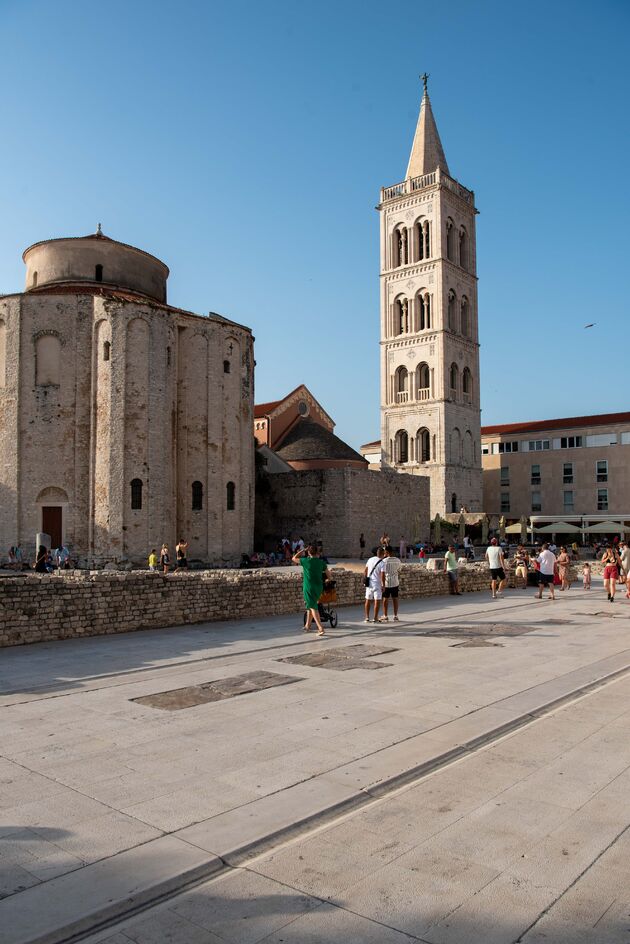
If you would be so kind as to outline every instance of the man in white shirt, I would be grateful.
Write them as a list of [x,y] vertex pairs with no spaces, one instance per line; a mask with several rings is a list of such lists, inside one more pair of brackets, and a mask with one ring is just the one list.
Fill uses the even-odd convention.
[[550,599],[555,599],[555,594],[553,580],[556,561],[556,557],[547,543],[544,543],[540,553],[536,559],[539,565],[539,590],[537,598],[541,600],[544,587],[548,585],[549,591]]
[[370,613],[372,602],[374,602],[374,622],[379,622],[378,616],[383,593],[384,579],[384,548],[380,546],[375,555],[370,557],[367,562],[364,572],[364,577],[366,582],[365,595],[365,617],[364,622],[371,622]]
[[389,546],[385,550],[384,569],[383,612],[383,621],[389,621],[388,610],[389,599],[391,598],[393,605],[393,621],[399,621],[398,614],[399,574],[401,566],[401,560],[395,556],[393,547]]
[[497,538],[492,538],[490,546],[487,549],[485,556],[489,564],[491,579],[492,598],[496,599],[498,594],[502,593],[506,583],[504,555],[502,550],[498,545]]

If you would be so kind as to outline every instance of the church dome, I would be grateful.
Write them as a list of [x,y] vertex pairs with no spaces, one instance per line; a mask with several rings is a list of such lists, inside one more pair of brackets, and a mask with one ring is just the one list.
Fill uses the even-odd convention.
[[367,468],[367,462],[363,457],[332,432],[313,420],[302,418],[295,424],[284,438],[280,446],[274,450],[277,455],[297,469],[304,468],[326,468],[330,467]]
[[97,232],[87,236],[52,239],[35,243],[25,250],[22,257],[26,265],[26,292],[37,291],[65,284],[78,292],[81,283],[87,283],[136,292],[161,302],[166,303],[166,286],[169,270],[165,264],[155,257],[137,248],[112,239],[103,234],[99,225]]

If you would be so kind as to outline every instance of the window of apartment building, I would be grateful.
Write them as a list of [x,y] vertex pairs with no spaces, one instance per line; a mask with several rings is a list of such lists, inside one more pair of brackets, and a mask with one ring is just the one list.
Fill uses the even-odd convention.
[[573,484],[574,476],[573,463],[563,463],[563,484]]
[[539,464],[531,464],[531,485],[541,485],[541,473]]
[[510,499],[509,492],[502,492],[500,497],[501,503],[500,508],[501,512],[510,512]]
[[597,490],[597,511],[608,511],[608,488],[602,488]]
[[509,485],[510,471],[508,466],[501,466],[500,471],[500,484],[503,486]]
[[605,433],[603,434],[588,435],[586,438],[586,447],[597,447],[613,445],[617,444],[617,433]]
[[490,454],[491,446],[490,444],[482,444],[481,451],[483,456],[484,455],[488,455]]
[[529,451],[537,451],[548,450],[550,447],[550,442],[547,438],[547,440],[541,440],[529,441]]
[[574,492],[571,490],[564,490],[563,493],[563,507],[565,512],[572,512],[574,508]]
[[531,508],[532,512],[541,512],[542,510],[541,491],[532,491],[531,496]]
[[583,446],[583,436],[571,436],[567,437],[560,437],[560,448],[575,448]]
[[599,483],[603,483],[608,481],[608,460],[597,460],[596,465],[596,481]]
[[502,442],[498,443],[498,451],[500,454],[505,453],[509,453],[518,452],[519,446],[518,441],[513,441],[509,442]]

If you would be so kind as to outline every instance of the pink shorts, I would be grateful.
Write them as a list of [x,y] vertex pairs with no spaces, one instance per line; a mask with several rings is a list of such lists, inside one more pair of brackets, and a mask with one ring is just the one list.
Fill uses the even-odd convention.
[[616,580],[618,577],[618,569],[616,565],[611,564],[607,564],[605,567],[603,577],[605,580],[614,579]]

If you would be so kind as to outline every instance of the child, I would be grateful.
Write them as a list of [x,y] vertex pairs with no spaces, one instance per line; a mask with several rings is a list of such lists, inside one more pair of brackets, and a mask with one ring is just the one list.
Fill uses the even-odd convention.
[[583,566],[583,590],[591,590],[591,567],[589,562],[585,562]]
[[157,571],[158,558],[157,557],[156,549],[154,548],[151,552],[148,558],[148,562],[149,570],[153,572]]

